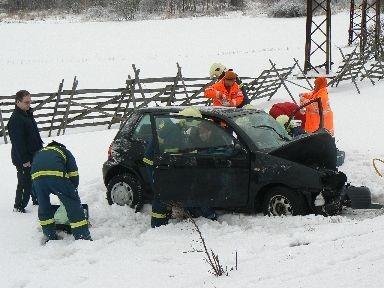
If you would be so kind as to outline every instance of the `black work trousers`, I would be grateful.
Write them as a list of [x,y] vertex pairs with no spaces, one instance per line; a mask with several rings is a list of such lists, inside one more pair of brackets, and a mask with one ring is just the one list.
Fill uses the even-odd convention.
[[32,196],[32,199],[33,203],[37,204],[37,200],[36,196],[32,194],[31,168],[32,167],[16,167],[17,169],[17,177],[18,181],[16,191],[15,201],[14,208],[23,209],[27,206],[28,203],[31,196]]

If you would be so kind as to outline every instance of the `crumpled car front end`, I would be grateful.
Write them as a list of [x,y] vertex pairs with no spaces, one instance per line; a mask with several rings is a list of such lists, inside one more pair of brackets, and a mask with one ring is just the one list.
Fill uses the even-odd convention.
[[341,193],[344,187],[347,180],[346,176],[343,172],[339,172],[330,170],[323,173],[325,174],[321,177],[321,181],[323,188],[313,201],[313,208],[314,212],[318,214],[329,215],[336,215],[341,213],[342,209],[342,200]]
[[[330,134],[324,131],[308,135],[294,140],[283,146],[270,152],[271,155],[277,156],[293,162],[307,166],[308,168],[316,170],[319,174],[320,182],[315,181],[321,186],[317,187],[308,187],[310,196],[308,200],[310,208],[314,213],[326,215],[336,215],[341,213],[342,207],[342,203],[341,194],[347,181],[346,175],[342,172],[338,171],[336,160],[337,151],[334,139]],[[311,174],[313,178],[315,174]]]

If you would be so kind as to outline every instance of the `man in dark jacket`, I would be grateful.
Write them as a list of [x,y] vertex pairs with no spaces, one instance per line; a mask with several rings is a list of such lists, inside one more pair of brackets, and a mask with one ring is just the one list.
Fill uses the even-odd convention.
[[39,203],[38,215],[40,224],[44,234],[47,238],[46,240],[57,240],[55,228],[54,212],[50,202],[50,194],[56,194],[63,204],[67,213],[71,228],[71,231],[76,240],[81,239],[88,240],[92,240],[90,234],[88,227],[88,222],[85,216],[77,190],[79,182],[79,177],[77,165],[74,156],[63,144],[53,141],[36,154],[32,165],[31,172],[33,189],[38,199]]
[[[14,206],[14,211],[24,213],[31,194],[31,179],[30,172],[32,160],[35,153],[42,148],[42,142],[36,122],[33,116],[33,111],[31,107],[31,96],[29,92],[25,90],[21,90],[16,93],[15,102],[15,109],[12,114],[7,125],[8,130],[12,145],[11,155],[12,163],[16,166],[17,172],[17,177],[18,181]],[[33,204],[37,205],[37,199],[32,193],[32,198]]]

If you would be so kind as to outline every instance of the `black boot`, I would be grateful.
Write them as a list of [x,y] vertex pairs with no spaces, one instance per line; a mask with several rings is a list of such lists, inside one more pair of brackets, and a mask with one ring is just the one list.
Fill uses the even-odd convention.
[[18,207],[14,207],[13,210],[13,212],[26,213],[25,209],[23,208]]

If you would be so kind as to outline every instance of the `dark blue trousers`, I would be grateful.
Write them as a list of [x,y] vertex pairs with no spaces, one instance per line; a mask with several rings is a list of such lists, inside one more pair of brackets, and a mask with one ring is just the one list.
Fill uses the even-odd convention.
[[167,225],[170,218],[172,212],[171,208],[167,204],[156,198],[156,195],[152,202],[151,223],[151,227],[153,228],[158,227],[163,225]]
[[43,232],[48,238],[53,240],[57,238],[55,229],[54,216],[54,210],[51,205],[50,200],[50,194],[56,194],[63,204],[67,212],[67,215],[70,222],[72,234],[76,240],[79,239],[91,240],[90,233],[88,227],[88,223],[85,216],[77,190],[71,182],[71,181],[65,178],[47,176],[38,178],[33,181],[33,189],[38,199],[39,204],[38,215]]
[[[29,200],[31,196],[32,185],[31,178],[31,168],[29,167],[17,167],[17,180],[18,180],[15,199],[14,208],[23,209],[28,205]],[[35,195],[32,195],[33,203],[37,202],[37,201],[34,196]]]

